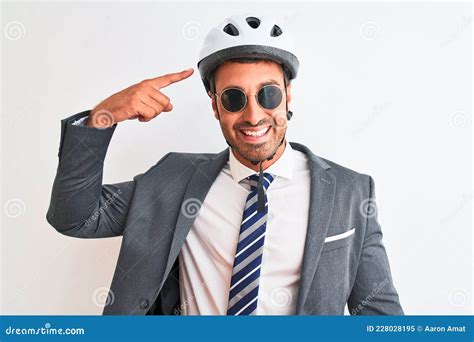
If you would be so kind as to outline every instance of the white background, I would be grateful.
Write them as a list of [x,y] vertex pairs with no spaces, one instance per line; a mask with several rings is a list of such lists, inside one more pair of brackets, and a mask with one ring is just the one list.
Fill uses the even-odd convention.
[[[306,144],[315,154],[374,177],[381,225],[395,283],[406,314],[472,314],[472,159],[471,132],[472,127],[471,78],[472,14],[470,4],[428,3],[420,4],[398,3],[222,3],[218,2],[170,3],[22,3],[2,5],[2,226],[2,306],[4,314],[99,314],[116,265],[121,238],[81,240],[59,235],[45,220],[57,164],[61,119],[92,107],[106,97],[140,80],[196,66],[198,52],[207,31],[229,15],[256,10],[282,16],[291,23],[301,65],[298,77],[293,84],[293,117],[288,132],[289,140]],[[174,103],[174,110],[146,123],[127,121],[118,125],[106,156],[104,183],[122,182],[145,171],[169,151],[217,152],[227,148],[197,72],[191,78],[164,90]]]

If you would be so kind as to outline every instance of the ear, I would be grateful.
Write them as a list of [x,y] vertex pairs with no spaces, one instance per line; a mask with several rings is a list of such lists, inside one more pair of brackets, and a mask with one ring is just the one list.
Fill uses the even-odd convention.
[[217,108],[216,97],[212,95],[211,91],[209,91],[208,94],[211,99],[212,108],[214,113],[214,117],[218,120],[219,120],[219,117]]

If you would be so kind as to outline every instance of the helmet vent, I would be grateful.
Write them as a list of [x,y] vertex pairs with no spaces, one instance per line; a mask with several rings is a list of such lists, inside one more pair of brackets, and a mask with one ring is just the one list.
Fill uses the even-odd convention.
[[255,29],[259,27],[260,23],[260,20],[258,18],[254,17],[247,17],[246,20],[249,26]]
[[280,27],[276,25],[274,25],[271,31],[270,36],[275,37],[279,36],[283,33]]
[[224,32],[232,36],[238,36],[239,34],[238,28],[233,25],[234,24],[228,23],[223,29]]

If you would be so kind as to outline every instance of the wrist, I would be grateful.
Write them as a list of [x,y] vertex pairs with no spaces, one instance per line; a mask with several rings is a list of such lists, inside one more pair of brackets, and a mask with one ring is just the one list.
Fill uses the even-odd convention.
[[100,129],[104,129],[112,127],[115,123],[114,117],[113,117],[112,113],[106,110],[102,109],[100,110],[93,110],[89,116],[87,120],[86,126],[95,128]]

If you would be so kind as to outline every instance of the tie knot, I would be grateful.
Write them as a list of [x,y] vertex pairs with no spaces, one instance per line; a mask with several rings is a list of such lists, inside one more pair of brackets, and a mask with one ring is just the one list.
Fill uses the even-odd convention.
[[[266,191],[274,179],[275,177],[274,175],[266,172],[264,172],[263,175],[263,185]],[[259,174],[253,174],[246,178],[250,181],[251,188],[251,192],[252,191],[256,190],[258,186]]]

